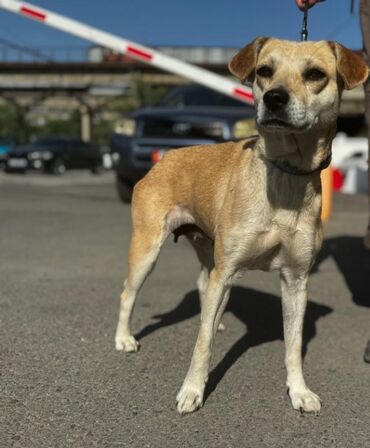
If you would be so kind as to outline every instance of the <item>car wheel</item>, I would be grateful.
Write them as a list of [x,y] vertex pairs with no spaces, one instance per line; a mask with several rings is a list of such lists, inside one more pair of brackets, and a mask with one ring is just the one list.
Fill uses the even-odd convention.
[[27,173],[26,169],[17,169],[6,167],[5,167],[3,171],[8,174],[25,174]]
[[48,173],[56,175],[61,175],[65,174],[66,170],[66,167],[64,162],[63,159],[59,158],[53,160],[47,169]]
[[93,163],[91,169],[91,173],[97,175],[102,174],[104,170],[103,166],[101,161],[97,161]]
[[131,201],[132,194],[133,190],[133,187],[126,181],[122,179],[118,176],[116,176],[116,186],[119,197],[122,202],[126,203],[130,203]]

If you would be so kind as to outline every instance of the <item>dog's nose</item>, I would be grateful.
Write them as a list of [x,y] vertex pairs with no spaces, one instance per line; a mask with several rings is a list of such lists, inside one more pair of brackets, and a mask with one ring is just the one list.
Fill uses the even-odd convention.
[[288,103],[289,99],[289,95],[287,91],[285,89],[281,88],[275,88],[277,89],[272,89],[266,92],[263,97],[263,100],[269,110],[274,111],[280,109]]

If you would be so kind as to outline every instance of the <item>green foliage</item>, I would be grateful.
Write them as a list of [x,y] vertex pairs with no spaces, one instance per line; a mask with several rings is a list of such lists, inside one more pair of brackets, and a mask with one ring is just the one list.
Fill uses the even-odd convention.
[[147,106],[154,106],[164,94],[167,93],[170,88],[168,86],[160,85],[155,86],[143,81],[140,75],[133,75],[132,88],[129,96],[115,98],[111,100],[108,107],[111,111],[119,113],[128,113],[133,111],[140,107]]
[[15,105],[11,103],[4,103],[0,105],[0,135],[14,138],[17,142],[22,143],[28,141],[31,134],[33,130],[32,126],[26,121],[25,117],[20,108]]
[[[24,143],[30,140],[30,137],[51,135],[80,136],[81,119],[79,110],[74,110],[67,119],[46,119],[45,123],[41,126],[32,124],[27,118],[27,111],[13,102],[0,103],[0,136],[12,137],[18,143]],[[112,98],[105,106],[105,110],[112,112],[112,120],[100,119],[99,112],[94,115],[92,131],[94,143],[103,144],[108,144],[109,136],[113,131],[115,122],[121,116],[133,111],[142,106],[151,106],[157,103],[160,98],[168,91],[169,87],[163,85],[155,86],[143,81],[142,74],[133,74],[131,94],[129,96]]]
[[94,122],[92,131],[93,133],[93,139],[95,143],[99,144],[104,145],[108,144],[110,135],[113,131],[114,127],[114,122],[110,121],[102,120],[97,121],[99,122]]
[[44,125],[40,127],[36,130],[36,134],[40,136],[53,135],[78,136],[80,135],[80,116],[79,111],[74,111],[67,120],[55,119],[51,119],[46,121]]

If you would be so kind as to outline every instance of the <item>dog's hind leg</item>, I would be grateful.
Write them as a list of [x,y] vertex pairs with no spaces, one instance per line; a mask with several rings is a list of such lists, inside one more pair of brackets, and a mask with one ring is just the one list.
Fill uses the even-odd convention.
[[124,283],[124,289],[121,295],[121,298],[118,324],[115,337],[115,344],[117,351],[134,352],[138,351],[139,344],[131,333],[131,320],[134,306],[137,295],[145,280],[153,269],[159,254],[161,245],[160,241],[156,240],[143,242],[141,233],[135,233],[132,239],[129,256],[129,267],[128,276]]
[[[201,310],[203,307],[204,298],[209,280],[209,276],[214,266],[214,250],[213,241],[205,237],[201,238],[192,238],[191,236],[187,237],[194,248],[201,265],[201,269],[197,280],[197,284],[200,302]],[[218,327],[218,331],[222,331],[225,329],[224,325],[220,322]]]
[[189,234],[188,239],[195,251],[198,259],[201,265],[200,273],[197,280],[197,284],[201,306],[202,307],[203,298],[205,294],[207,287],[210,273],[214,266],[214,253],[213,242],[209,239],[205,237],[194,237]]
[[128,276],[124,283],[124,289],[121,295],[119,319],[115,337],[115,344],[117,351],[134,352],[138,351],[139,345],[132,334],[131,327],[131,320],[136,297],[145,280],[154,268],[157,259],[162,245],[168,234],[166,227],[166,210],[159,207],[153,210],[150,205],[151,201],[150,197],[145,198],[142,194],[140,201],[136,190],[132,202],[133,230],[128,259]]

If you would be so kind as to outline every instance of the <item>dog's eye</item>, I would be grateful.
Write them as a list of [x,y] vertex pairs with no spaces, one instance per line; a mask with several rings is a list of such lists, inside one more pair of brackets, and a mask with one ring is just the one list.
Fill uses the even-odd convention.
[[308,81],[316,81],[321,80],[326,77],[326,75],[322,70],[315,68],[314,68],[307,70],[304,74],[304,78]]
[[273,73],[273,72],[272,68],[266,65],[262,65],[264,66],[259,67],[256,72],[258,76],[266,78],[268,78],[272,77]]

